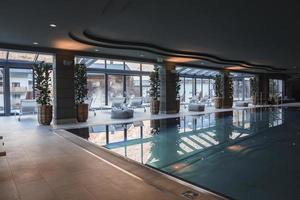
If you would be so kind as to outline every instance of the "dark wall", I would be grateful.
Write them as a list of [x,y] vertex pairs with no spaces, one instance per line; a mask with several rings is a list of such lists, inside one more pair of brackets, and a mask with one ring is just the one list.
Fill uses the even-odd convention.
[[293,78],[293,76],[288,79],[287,78],[286,85],[286,95],[290,98],[295,98],[296,100],[296,101],[300,102],[300,77],[296,77],[294,76]]

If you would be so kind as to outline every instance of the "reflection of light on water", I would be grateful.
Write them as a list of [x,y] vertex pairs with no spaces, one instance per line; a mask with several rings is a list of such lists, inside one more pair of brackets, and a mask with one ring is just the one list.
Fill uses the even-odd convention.
[[179,164],[175,164],[170,167],[175,171],[183,168],[187,166],[186,164],[182,163],[177,163]]
[[237,151],[235,152],[240,151],[244,148],[240,145],[231,145],[233,146],[228,146],[227,149],[231,151]]

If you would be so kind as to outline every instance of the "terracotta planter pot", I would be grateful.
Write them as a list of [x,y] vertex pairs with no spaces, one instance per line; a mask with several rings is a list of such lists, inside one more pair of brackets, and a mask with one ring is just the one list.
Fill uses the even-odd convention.
[[38,120],[39,124],[44,125],[50,125],[52,121],[52,105],[39,105],[38,108]]
[[233,104],[233,99],[225,99],[223,98],[222,108],[232,108]]
[[180,100],[176,100],[175,103],[176,101],[176,113],[179,113],[180,109]]
[[156,100],[152,100],[151,102],[150,109],[151,114],[158,114],[159,113],[160,101]]
[[253,105],[257,105],[257,97],[256,96],[252,96],[252,101]]
[[215,108],[218,109],[222,108],[223,98],[221,97],[215,97],[214,102],[215,100]]
[[88,118],[88,104],[78,104],[76,105],[77,109],[77,121],[80,122],[86,122]]

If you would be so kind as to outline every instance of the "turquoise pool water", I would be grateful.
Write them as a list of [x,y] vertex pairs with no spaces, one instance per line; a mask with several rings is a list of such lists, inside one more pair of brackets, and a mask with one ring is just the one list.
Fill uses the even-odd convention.
[[124,124],[94,126],[80,129],[70,129],[69,131],[97,144],[126,157],[198,186],[230,198],[242,200],[291,199],[300,199],[300,108],[277,108],[265,109],[252,109],[238,110],[231,112],[210,114],[158,120],[150,120]]

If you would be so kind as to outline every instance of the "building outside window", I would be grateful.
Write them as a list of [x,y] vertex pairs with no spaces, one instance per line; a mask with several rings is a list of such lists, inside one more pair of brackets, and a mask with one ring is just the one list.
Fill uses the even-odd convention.
[[149,92],[150,88],[150,77],[148,76],[142,76],[142,97],[144,98],[144,102],[146,103],[150,103],[150,96]]
[[203,90],[202,93],[204,98],[207,97],[211,96],[209,95],[210,87],[209,79],[202,79],[202,81],[203,87],[202,85]]
[[111,105],[111,99],[115,97],[123,97],[124,95],[124,86],[123,88],[124,82],[124,76],[122,75],[108,75],[108,94],[108,105]]
[[140,76],[126,76],[126,93],[127,97],[139,97],[141,96],[140,85]]
[[104,105],[105,105],[105,76],[104,74],[96,73],[88,73],[87,76],[88,97],[89,101],[92,105],[90,105],[94,108],[99,108]]
[[34,98],[33,93],[33,71],[30,69],[11,69],[9,70],[10,74],[10,91],[11,111],[13,112],[16,110],[20,109],[20,104],[22,99],[32,99]]

